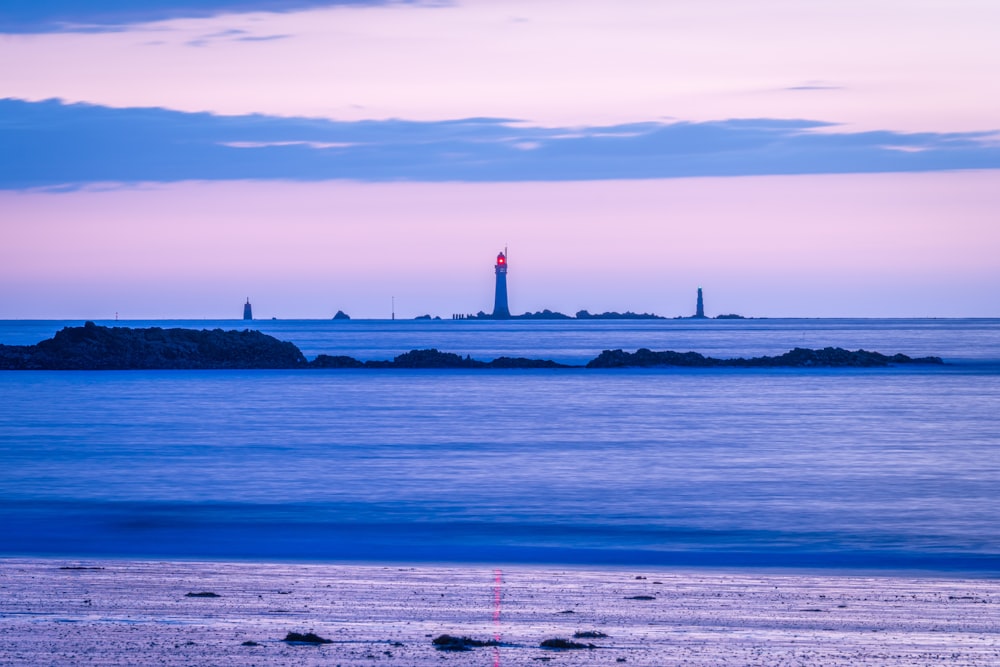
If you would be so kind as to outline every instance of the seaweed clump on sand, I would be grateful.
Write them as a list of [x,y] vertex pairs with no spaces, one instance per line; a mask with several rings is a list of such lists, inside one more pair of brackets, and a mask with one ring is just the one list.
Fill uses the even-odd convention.
[[474,648],[494,646],[499,646],[500,642],[496,640],[478,640],[468,637],[457,637],[446,634],[442,634],[432,640],[432,644],[439,650],[448,651],[468,651]]
[[319,636],[312,632],[305,633],[303,634],[295,632],[288,632],[286,636],[282,641],[293,643],[314,644],[331,644],[333,641]]
[[561,638],[552,638],[542,641],[540,645],[542,648],[553,649],[594,649],[598,647],[593,644],[586,644]]
[[213,592],[204,591],[202,592],[189,592],[185,594],[185,597],[194,598],[217,598],[222,597],[218,594]]
[[572,636],[576,639],[584,639],[607,638],[608,635],[600,631],[578,631]]

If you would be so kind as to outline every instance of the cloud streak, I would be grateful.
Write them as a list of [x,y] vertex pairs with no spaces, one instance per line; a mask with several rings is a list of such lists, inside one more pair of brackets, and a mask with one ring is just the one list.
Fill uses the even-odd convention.
[[140,3],[133,0],[90,0],[83,2],[76,0],[32,0],[20,2],[16,1],[0,5],[0,33],[92,32],[113,32],[122,30],[131,25],[180,18],[205,18],[224,14],[258,12],[289,12],[316,8],[342,6],[364,7],[392,4],[392,0],[144,0]]
[[253,115],[231,116],[182,112],[159,108],[115,108],[50,100],[39,102],[8,99],[0,101],[0,188],[78,187],[94,183],[174,182],[188,180],[317,180],[510,182],[670,178],[681,177],[938,171],[960,169],[1000,169],[1000,150],[993,132],[948,133],[840,132],[831,124],[815,120],[737,119],[698,123],[638,123],[596,127],[529,127],[510,119],[482,118],[425,122],[398,120],[340,122],[318,119]]

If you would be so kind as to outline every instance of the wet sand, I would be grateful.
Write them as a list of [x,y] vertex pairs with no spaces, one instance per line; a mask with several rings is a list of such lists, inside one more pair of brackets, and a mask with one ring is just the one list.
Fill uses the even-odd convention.
[[[0,563],[0,665],[537,665],[1000,665],[1000,580],[927,577],[686,572],[672,570],[533,567],[348,565],[2,559]],[[500,646],[453,652],[436,650],[431,640],[442,633],[500,642]],[[539,642],[556,637],[570,639],[578,631],[599,631],[609,636],[575,640],[598,648],[574,650],[543,649]],[[282,639],[290,632],[312,632],[333,642],[317,646],[285,643]],[[215,593],[218,597],[195,597],[187,593]]]

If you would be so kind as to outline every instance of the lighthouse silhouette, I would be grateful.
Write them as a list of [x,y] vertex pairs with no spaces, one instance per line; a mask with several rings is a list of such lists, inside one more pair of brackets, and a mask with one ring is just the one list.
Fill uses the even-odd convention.
[[506,247],[504,251],[498,254],[495,267],[496,280],[494,310],[493,309],[492,319],[508,319],[511,317],[508,305],[506,276],[507,278],[507,266]]

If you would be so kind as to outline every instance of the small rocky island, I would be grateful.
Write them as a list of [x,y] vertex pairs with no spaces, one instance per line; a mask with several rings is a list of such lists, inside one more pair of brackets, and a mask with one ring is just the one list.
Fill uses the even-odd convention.
[[[87,322],[81,327],[65,327],[52,338],[29,346],[0,345],[0,370],[295,369],[317,368],[326,369],[553,369],[574,367],[549,360],[514,357],[500,357],[487,362],[433,349],[413,350],[389,360],[362,361],[346,356],[320,355],[310,362],[295,345],[256,331],[107,327]],[[586,364],[585,368],[606,369],[638,367],[737,368],[778,368],[881,367],[904,364],[943,364],[941,357],[912,358],[902,354],[888,355],[862,350],[853,351],[828,347],[820,350],[797,348],[779,356],[729,359],[717,359],[694,352],[653,351],[643,348],[631,353],[620,350],[606,350]]]
[[0,369],[15,370],[129,370],[156,369],[269,369],[305,367],[309,364],[299,349],[293,344],[253,330],[198,330],[179,328],[164,329],[159,327],[143,328],[107,327],[88,322],[81,327],[65,327],[52,338],[31,346],[14,346],[0,345]]
[[670,351],[656,352],[642,348],[631,354],[620,350],[606,350],[585,365],[590,368],[660,367],[664,366],[705,368],[720,367],[749,368],[797,368],[882,367],[900,364],[943,364],[941,357],[928,357],[914,358],[901,354],[889,356],[880,353],[863,350],[851,351],[841,348],[827,347],[819,350],[796,348],[779,356],[765,356],[749,358],[720,359],[704,356],[695,352],[682,353]]

